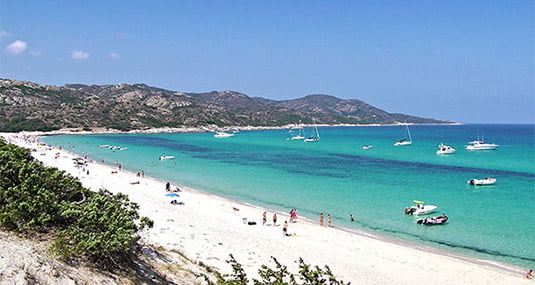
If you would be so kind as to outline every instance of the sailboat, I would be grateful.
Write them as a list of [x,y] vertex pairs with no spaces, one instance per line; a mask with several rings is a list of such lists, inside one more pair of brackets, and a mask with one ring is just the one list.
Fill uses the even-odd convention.
[[408,127],[408,124],[405,124],[407,134],[408,138],[409,139],[405,138],[398,140],[395,144],[394,142],[394,146],[408,146],[412,145],[412,140],[410,131]]
[[317,126],[314,120],[314,133],[310,136],[308,138],[304,139],[304,142],[318,142],[320,141],[320,137],[319,132],[317,128]]
[[[292,136],[288,139],[291,140],[304,140],[305,138],[304,130],[302,126],[299,125],[291,129],[290,132]],[[294,130],[298,130],[297,133],[294,133]]]

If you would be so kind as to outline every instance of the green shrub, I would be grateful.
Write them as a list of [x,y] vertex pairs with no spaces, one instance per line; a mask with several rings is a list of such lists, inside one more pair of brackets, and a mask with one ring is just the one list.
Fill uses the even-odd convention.
[[[306,264],[302,258],[299,258],[299,274],[293,274],[287,270],[287,266],[282,265],[274,256],[272,260],[275,264],[275,270],[263,264],[258,271],[262,280],[252,279],[254,285],[297,285],[301,284],[305,285],[319,285],[323,284],[338,285],[350,284],[335,278],[329,267],[326,264],[323,269],[317,266],[313,266]],[[246,285],[250,283],[241,264],[237,262],[233,255],[231,253],[230,258],[227,262],[232,266],[233,272],[232,274],[219,276],[215,284],[219,285]],[[214,283],[204,276],[207,283],[213,285]]]
[[138,205],[129,201],[127,196],[123,194],[115,194],[102,190],[97,193],[82,187],[79,181],[67,174],[54,168],[45,167],[31,157],[29,150],[6,143],[0,139],[0,227],[17,232],[27,232],[36,231],[40,232],[55,231],[55,239],[50,249],[53,253],[67,258],[72,257],[79,257],[104,267],[113,267],[120,266],[131,259],[134,255],[138,239],[137,233],[144,228],[153,226],[153,222],[145,217],[140,217],[138,213]]

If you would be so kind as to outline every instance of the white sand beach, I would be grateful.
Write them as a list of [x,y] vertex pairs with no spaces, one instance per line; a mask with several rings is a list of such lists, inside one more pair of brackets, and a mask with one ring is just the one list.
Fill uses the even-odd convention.
[[[533,280],[524,279],[525,270],[508,265],[472,259],[364,233],[356,233],[334,227],[322,227],[315,221],[310,221],[299,218],[297,222],[289,225],[288,232],[296,235],[291,237],[283,237],[282,225],[288,218],[288,213],[277,213],[277,225],[273,225],[271,210],[241,203],[178,185],[172,185],[172,189],[178,187],[183,191],[175,193],[180,197],[168,197],[165,188],[166,182],[148,177],[141,177],[131,172],[95,162],[88,162],[86,169],[74,168],[73,159],[75,155],[56,148],[38,147],[36,142],[24,141],[20,135],[16,138],[13,134],[3,134],[8,140],[21,146],[37,150],[31,153],[46,165],[63,170],[80,179],[84,186],[96,191],[100,188],[105,188],[115,193],[121,192],[140,205],[140,214],[154,220],[154,227],[143,234],[143,242],[182,251],[190,259],[215,267],[223,273],[231,273],[231,268],[225,261],[231,253],[243,266],[250,277],[257,277],[257,271],[262,264],[273,265],[269,257],[274,256],[282,263],[289,266],[290,272],[297,272],[297,260],[301,257],[309,264],[321,266],[328,265],[338,278],[356,284],[412,284],[416,283],[435,284],[533,284]],[[262,214],[267,211],[267,225],[262,226]],[[172,205],[170,200],[177,200],[185,205]],[[258,224],[252,225],[244,224],[244,218]]]

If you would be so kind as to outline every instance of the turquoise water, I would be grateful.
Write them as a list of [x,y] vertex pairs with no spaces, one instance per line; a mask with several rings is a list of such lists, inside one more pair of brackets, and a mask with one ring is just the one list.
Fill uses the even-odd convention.
[[[296,207],[300,214],[315,220],[320,212],[333,214],[333,225],[363,230],[431,246],[477,258],[489,259],[529,268],[535,267],[535,144],[535,125],[463,125],[459,126],[410,126],[414,145],[394,148],[393,143],[404,134],[404,127],[320,127],[321,140],[318,144],[286,140],[290,136],[286,130],[242,132],[231,138],[217,139],[210,133],[131,135],[51,136],[42,139],[46,142],[112,164],[118,160],[124,168],[135,172],[143,170],[147,175],[238,200],[286,212]],[[411,204],[414,199],[439,206],[439,213],[445,212],[450,218],[449,224],[443,226],[425,227],[415,223],[416,217],[403,215],[403,209]],[[477,139],[479,133],[488,142],[500,144],[496,151],[468,151],[464,149],[466,142]],[[470,178],[497,177],[497,182],[494,186],[475,187],[465,184]],[[457,153],[445,156],[435,155],[440,142],[457,148]],[[99,144],[118,145],[129,149],[121,151],[97,148]],[[164,154],[176,156],[174,160],[159,161],[158,157]],[[361,145],[374,144],[371,150],[362,150]],[[350,213],[358,220],[352,224],[349,220]]]

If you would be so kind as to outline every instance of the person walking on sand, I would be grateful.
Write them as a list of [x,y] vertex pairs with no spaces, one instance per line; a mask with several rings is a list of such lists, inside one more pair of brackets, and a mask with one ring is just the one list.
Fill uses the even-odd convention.
[[265,210],[263,213],[263,226],[265,226],[267,219],[267,213]]
[[276,226],[277,218],[276,212],[275,214],[274,212],[273,219],[273,226]]
[[320,213],[319,218],[319,222],[320,226],[323,226],[324,218],[323,213]]
[[530,279],[532,279],[532,276],[533,270],[531,269],[526,273],[525,278]]
[[170,184],[171,183],[167,182],[165,188],[166,186],[166,191],[168,191],[168,193],[171,189]]
[[288,228],[288,223],[289,222],[285,221],[283,227],[283,237],[284,237],[288,236],[287,232]]
[[328,216],[328,227],[332,227],[332,217],[329,213]]

